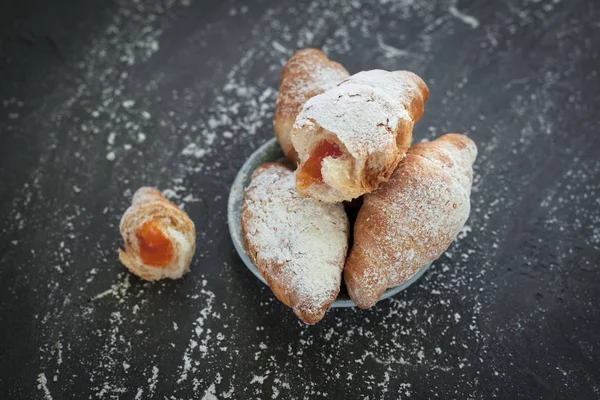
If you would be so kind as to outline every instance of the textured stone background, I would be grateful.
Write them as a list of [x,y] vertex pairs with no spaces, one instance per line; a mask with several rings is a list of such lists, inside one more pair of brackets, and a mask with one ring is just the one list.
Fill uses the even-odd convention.
[[[376,399],[463,398],[600,398],[600,143],[599,92],[600,13],[594,1],[509,0],[505,2],[400,0],[396,1],[188,1],[119,0],[88,2],[68,0],[9,2],[0,7],[0,329],[0,393],[9,399],[118,398],[131,399],[363,398]],[[413,70],[424,78],[432,91],[424,116],[415,129],[415,140],[432,139],[446,132],[465,132],[479,144],[471,217],[459,238],[415,286],[370,310],[334,309],[315,327],[303,326],[244,266],[232,248],[226,221],[226,201],[230,184],[247,155],[273,135],[271,121],[280,68],[295,49],[309,46],[321,48],[353,72],[376,68]],[[143,185],[155,185],[187,211],[197,226],[198,246],[191,273],[182,280],[147,284],[128,274],[117,260],[118,222],[134,190]]]

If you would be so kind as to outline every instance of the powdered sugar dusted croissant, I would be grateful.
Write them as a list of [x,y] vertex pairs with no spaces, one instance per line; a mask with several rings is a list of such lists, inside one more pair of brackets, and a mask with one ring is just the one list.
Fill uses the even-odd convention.
[[325,54],[316,49],[309,48],[297,51],[283,67],[280,78],[280,84],[274,117],[274,126],[275,134],[287,158],[293,162],[297,162],[297,154],[292,145],[290,136],[291,130],[300,109],[308,99],[329,89],[350,75],[343,66],[338,63],[329,60]]
[[123,215],[120,224],[120,231],[124,241],[125,252],[119,248],[119,259],[132,273],[146,280],[152,281],[166,278],[177,279],[189,270],[189,265],[195,250],[195,226],[186,214],[174,204],[163,197],[160,191],[154,188],[142,187],[136,191],[133,197],[132,204]]
[[401,284],[417,272],[420,268],[438,258],[448,247],[462,228],[469,215],[472,178],[472,168],[477,152],[474,142],[466,136],[457,134],[447,134],[431,142],[416,144],[409,149],[406,157],[399,165],[388,182],[382,184],[377,191],[366,195],[354,226],[354,243],[344,268],[344,279],[351,298],[361,309],[373,306],[387,288]]
[[349,223],[342,204],[329,204],[302,197],[296,192],[293,172],[281,164],[268,163],[259,167],[253,174],[251,182],[245,193],[241,219],[242,227],[248,255],[260,272],[277,298],[292,309],[301,320],[311,325],[322,319],[327,309],[336,298],[340,289],[342,271],[347,254],[349,233]]
[[372,70],[355,74],[331,89],[308,100],[300,112],[292,130],[292,143],[300,158],[300,163],[296,173],[297,190],[303,195],[327,202],[335,202],[351,200],[376,189],[380,183],[387,180],[405,154],[411,142],[413,124],[421,118],[428,95],[428,89],[423,80],[413,73],[405,71],[394,71]]

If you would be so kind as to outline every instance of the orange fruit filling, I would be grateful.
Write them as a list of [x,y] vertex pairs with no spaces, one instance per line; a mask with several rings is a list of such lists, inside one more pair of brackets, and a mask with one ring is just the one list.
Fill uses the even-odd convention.
[[302,167],[301,171],[299,173],[298,178],[301,188],[305,188],[314,183],[321,184],[323,183],[322,170],[322,163],[324,159],[328,157],[337,158],[341,157],[343,155],[343,151],[339,148],[337,144],[326,141],[322,141],[316,146],[311,155]]
[[158,220],[151,220],[146,222],[140,227],[136,233],[139,245],[140,256],[144,264],[156,267],[164,267],[171,261],[174,252],[173,245],[168,237],[164,234],[159,225]]

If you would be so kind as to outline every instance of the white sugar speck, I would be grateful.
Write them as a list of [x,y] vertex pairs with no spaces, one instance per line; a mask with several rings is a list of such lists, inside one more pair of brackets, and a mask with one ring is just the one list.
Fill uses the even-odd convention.
[[286,48],[277,41],[273,41],[272,43],[272,47],[276,50],[282,53],[287,53],[288,51]]
[[256,383],[263,384],[263,383],[267,377],[268,376],[262,376],[254,375],[251,381],[250,380],[250,384]]
[[474,17],[470,15],[463,13],[457,9],[455,5],[451,5],[448,10],[450,14],[469,26],[474,29],[478,27],[479,25],[479,21]]
[[472,228],[468,225],[464,225],[464,226],[461,231],[458,235],[457,238],[460,240],[464,239],[472,230]]
[[44,373],[40,373],[38,376],[37,380],[38,384],[37,388],[43,391],[44,399],[47,400],[52,400],[53,398],[47,386],[47,379]]
[[218,400],[218,398],[215,394],[215,385],[213,382],[208,388],[201,400]]
[[184,155],[191,155],[197,158],[201,158],[209,152],[205,149],[201,148],[199,148],[197,144],[192,142],[186,147],[182,150],[181,154]]
[[377,34],[377,40],[379,48],[384,51],[385,58],[389,58],[403,56],[405,56],[409,53],[405,50],[397,48],[384,43],[383,38],[381,34]]
[[158,367],[154,366],[152,368],[152,376],[149,380],[148,378],[149,388],[149,393],[154,394],[158,380],[158,375],[159,371]]

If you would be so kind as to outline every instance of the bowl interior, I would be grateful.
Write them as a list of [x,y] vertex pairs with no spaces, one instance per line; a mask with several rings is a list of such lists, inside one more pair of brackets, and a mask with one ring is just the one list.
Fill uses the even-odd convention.
[[[240,219],[241,215],[244,193],[245,188],[249,185],[251,176],[254,170],[259,166],[267,162],[285,162],[284,155],[275,137],[264,144],[255,151],[242,166],[237,175],[231,188],[228,203],[228,221],[230,233],[234,246],[240,257],[253,274],[261,281],[266,284],[265,280],[247,255],[243,237]],[[429,267],[429,263],[420,269],[413,277],[398,286],[387,289],[379,300],[385,299],[405,289],[421,277]],[[355,305],[348,295],[345,290],[341,290],[337,298],[330,307],[354,307]]]

